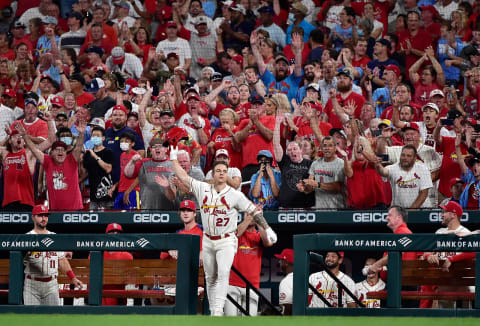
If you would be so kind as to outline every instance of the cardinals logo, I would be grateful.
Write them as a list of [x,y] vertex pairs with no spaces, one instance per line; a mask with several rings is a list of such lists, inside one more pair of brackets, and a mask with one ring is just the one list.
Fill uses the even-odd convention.
[[225,199],[225,197],[222,197],[220,200],[222,204],[226,206],[228,210],[229,208],[230,210],[230,207],[227,203]]

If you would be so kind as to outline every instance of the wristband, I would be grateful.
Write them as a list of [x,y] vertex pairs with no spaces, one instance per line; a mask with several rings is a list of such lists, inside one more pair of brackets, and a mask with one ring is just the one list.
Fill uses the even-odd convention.
[[72,280],[76,278],[76,276],[72,270],[69,270],[66,274],[69,278],[70,279]]

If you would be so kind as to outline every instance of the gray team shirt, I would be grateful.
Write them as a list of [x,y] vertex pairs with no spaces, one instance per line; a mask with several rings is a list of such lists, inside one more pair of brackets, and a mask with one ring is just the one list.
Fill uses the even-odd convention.
[[[337,157],[333,161],[325,163],[323,158],[319,158],[313,162],[309,170],[309,175],[313,175],[316,182],[326,183],[341,182],[343,186],[345,180],[344,171],[344,161]],[[345,188],[343,187],[341,193],[333,193],[317,188],[315,191],[315,208],[326,209],[338,209],[345,208]]]
[[155,176],[160,175],[164,175],[167,179],[174,175],[171,161],[155,161],[151,159],[143,159],[138,176],[139,180],[141,200],[141,208],[151,210],[174,210],[175,208],[174,201],[171,201],[166,197],[164,188],[155,182]]
[[[177,188],[176,197],[176,207],[178,208],[180,207],[180,203],[185,200],[191,200],[195,203],[197,208],[200,207],[193,193],[186,193],[179,188]],[[200,181],[204,181],[205,177],[204,173],[203,172],[200,168],[195,167],[191,167],[190,171],[189,171],[188,175],[194,179]]]
[[200,37],[197,32],[192,32],[189,43],[191,48],[192,56],[192,61],[191,65],[190,72],[191,77],[197,79],[201,78],[202,73],[201,72],[203,66],[198,64],[198,59],[201,58],[208,59],[216,57],[216,40],[217,38],[215,34],[209,34],[208,36],[204,36]]

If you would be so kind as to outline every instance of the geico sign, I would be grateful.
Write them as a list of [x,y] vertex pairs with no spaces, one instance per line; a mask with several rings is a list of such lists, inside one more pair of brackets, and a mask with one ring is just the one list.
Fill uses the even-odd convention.
[[133,217],[133,222],[136,223],[169,223],[170,218],[169,214],[160,214],[156,213],[148,214],[150,213],[146,213],[142,214],[134,214]]
[[[434,211],[436,212],[431,212],[429,216],[429,221],[432,222],[436,222],[434,223],[440,222],[442,221],[441,212],[439,211]],[[468,222],[469,220],[469,215],[466,211],[462,216],[460,220],[462,222]]]
[[0,223],[29,223],[29,215],[27,214],[17,214],[13,213],[15,214],[0,214]]
[[71,213],[67,214],[63,214],[63,222],[66,223],[98,223],[99,219],[99,218],[98,214],[80,213],[69,214]]
[[305,213],[299,212],[301,213],[279,213],[278,216],[278,222],[281,223],[291,223],[300,222],[313,223],[316,221],[316,217],[315,213]]
[[353,213],[353,223],[372,222],[386,222],[386,216],[389,214],[386,212],[376,212],[372,213]]

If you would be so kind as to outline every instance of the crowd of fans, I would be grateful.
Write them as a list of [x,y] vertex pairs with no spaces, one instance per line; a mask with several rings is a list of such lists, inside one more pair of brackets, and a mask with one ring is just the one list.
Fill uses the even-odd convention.
[[177,210],[181,201],[195,199],[174,175],[168,153],[170,146],[179,147],[178,161],[192,178],[211,181],[210,168],[214,160],[226,160],[230,164],[228,183],[266,209],[291,208],[340,209],[381,209],[393,205],[409,208],[432,208],[451,198],[464,208],[477,209],[480,205],[480,124],[477,120],[480,91],[480,5],[477,1],[423,0],[353,2],[349,0],[256,1],[164,0],[109,1],[105,0],[21,0],[5,3],[0,13],[0,139],[4,145],[0,152],[3,162],[3,209],[8,210],[30,210],[36,202],[48,201],[51,210],[108,209]]

